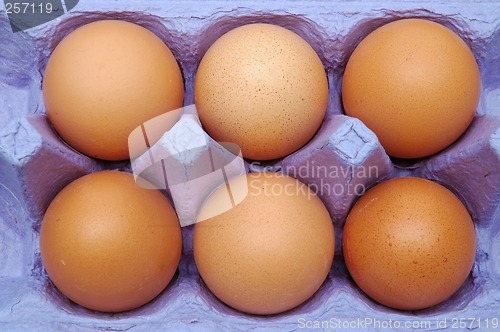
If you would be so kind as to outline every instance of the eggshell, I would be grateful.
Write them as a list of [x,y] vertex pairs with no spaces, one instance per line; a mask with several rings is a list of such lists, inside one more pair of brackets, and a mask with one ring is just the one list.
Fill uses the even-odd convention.
[[476,242],[474,226],[470,216],[460,200],[444,187],[428,180],[416,178],[397,178],[382,183],[374,187],[361,197],[352,209],[345,224],[343,239],[343,248],[345,260],[349,271],[356,284],[371,298],[387,306],[400,309],[412,310],[426,308],[442,302],[456,292],[466,279],[470,272],[475,258]]
[[[196,265],[203,280],[208,287],[220,300],[237,309],[252,314],[273,314],[282,312],[301,304],[314,294],[325,280],[333,260],[335,242],[333,225],[327,210],[319,198],[305,185],[290,177],[274,173],[253,173],[229,181],[228,185],[235,197],[247,187],[249,192],[242,202],[226,212],[196,224],[193,237],[193,248]],[[216,191],[206,202],[200,215],[224,205],[225,185]]]
[[319,127],[325,115],[328,96],[328,84],[324,68],[320,59],[311,46],[302,38],[290,30],[271,24],[257,23],[239,27],[228,32],[218,39],[208,50],[200,63],[195,80],[195,103],[203,126],[215,140],[235,143],[241,147],[244,157],[257,160],[269,160],[285,156],[299,149],[312,137]]
[[342,96],[345,114],[361,119],[377,136],[389,155],[402,158],[415,158],[428,156],[444,149],[462,135],[471,122],[478,104],[480,92],[480,79],[478,67],[474,56],[464,41],[452,31],[440,24],[422,19],[403,19],[385,25],[370,33],[357,47],[352,54],[345,69],[342,86]]
[[137,186],[132,174],[114,171],[104,171],[85,176],[71,183],[58,194],[45,213],[40,232],[40,250],[44,266],[51,280],[62,293],[75,302],[90,309],[109,312],[117,312],[132,309],[147,303],[159,294],[167,285],[173,277],[180,259],[182,241],[180,227],[175,213],[169,202],[159,191],[142,189]]
[[[61,41],[54,50],[47,64],[43,80],[43,95],[48,117],[58,133],[66,142],[79,151],[92,157],[109,160],[121,160],[129,158],[128,137],[132,130],[148,120],[164,113],[182,106],[184,89],[182,76],[178,65],[173,55],[166,45],[152,32],[136,24],[117,20],[102,20],[85,25],[72,32]],[[156,142],[149,142],[150,146]]]

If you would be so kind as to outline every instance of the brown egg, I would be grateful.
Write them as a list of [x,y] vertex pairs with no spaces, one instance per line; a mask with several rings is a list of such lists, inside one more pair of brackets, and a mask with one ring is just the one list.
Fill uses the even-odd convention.
[[389,156],[404,158],[415,158],[428,156],[444,149],[462,135],[473,119],[479,99],[480,89],[480,79],[478,67],[472,52],[461,38],[449,29],[437,23],[420,19],[404,19],[384,25],[370,34],[360,43],[351,56],[345,69],[342,87],[342,96],[344,108],[347,115],[359,118],[376,134]]
[[205,54],[198,68],[195,83],[195,102],[203,127],[215,140],[234,143],[240,146],[244,157],[256,160],[268,160],[283,157],[297,150],[307,143],[318,129],[325,115],[328,96],[328,84],[324,68],[318,56],[309,44],[294,32],[276,25],[258,23],[238,27],[225,34],[216,41]]
[[[226,212],[196,224],[194,231],[193,246],[195,261],[200,274],[209,289],[221,300],[233,308],[252,314],[273,314],[283,312],[304,302],[316,292],[326,278],[332,263],[334,252],[334,229],[328,212],[319,198],[305,185],[290,177],[274,173],[254,173],[228,181],[233,197],[248,188],[247,196],[238,205]],[[206,202],[200,214],[225,205],[225,185],[216,191]]]
[[476,244],[474,226],[470,216],[460,200],[448,190],[437,183],[417,178],[397,178],[382,183],[369,190],[357,202],[352,209],[345,224],[343,238],[343,248],[345,260],[349,271],[356,284],[371,298],[387,306],[399,309],[414,310],[429,307],[444,301],[459,289],[469,274],[474,263]]
[[112,312],[124,311],[138,307],[150,301],[164,289],[173,277],[180,259],[182,241],[180,228],[176,214],[168,201],[159,191],[142,189],[135,184],[133,174],[114,171],[104,171],[85,176],[76,180],[63,189],[55,198],[45,213],[40,232],[40,251],[44,266],[50,278],[58,289],[71,300],[85,307],[99,311]]
[[92,157],[109,160],[121,160],[129,158],[128,137],[133,130],[144,122],[159,115],[182,106],[183,100],[183,80],[178,64],[168,47],[153,33],[139,25],[117,20],[106,20],[91,23],[77,29],[64,38],[53,51],[46,68],[43,81],[43,95],[48,116],[58,134],[70,145],[79,151]]

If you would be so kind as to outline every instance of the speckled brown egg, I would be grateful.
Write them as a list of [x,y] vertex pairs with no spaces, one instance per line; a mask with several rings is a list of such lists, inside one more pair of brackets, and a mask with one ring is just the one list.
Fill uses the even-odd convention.
[[224,186],[218,189],[205,203],[200,214],[203,215],[208,210],[214,211],[219,206],[224,206],[226,199],[226,188],[231,188],[234,197],[248,187],[248,193],[241,203],[228,211],[196,224],[194,231],[193,246],[195,261],[202,279],[215,296],[231,307],[252,314],[274,314],[288,310],[304,302],[314,294],[325,280],[332,263],[334,252],[334,229],[328,212],[319,198],[305,185],[290,177],[274,173],[255,173],[229,180],[228,187]]
[[478,66],[473,54],[465,42],[455,33],[443,25],[423,19],[403,19],[382,26],[365,37],[352,54],[346,66],[342,86],[342,96],[344,108],[347,115],[359,118],[376,134],[389,156],[404,158],[416,158],[428,156],[442,150],[451,144],[463,134],[473,119],[478,104],[480,93],[480,76]]
[[176,214],[169,202],[159,191],[143,189],[136,185],[132,174],[115,171],[104,171],[84,176],[66,186],[52,201],[43,218],[40,234],[40,252],[45,269],[55,286],[70,299],[85,307],[99,311],[116,312],[133,309],[150,301],[164,289],[173,277],[180,259],[182,243],[180,227]]
[[349,271],[356,284],[371,298],[387,306],[399,309],[414,310],[433,306],[445,300],[458,290],[469,274],[474,263],[476,244],[474,225],[467,210],[457,197],[443,186],[428,180],[416,178],[397,178],[382,183],[369,190],[356,203],[350,212],[344,227],[343,242],[344,257]]
[[[48,117],[58,134],[70,145],[77,150],[91,157],[108,160],[120,160],[129,159],[128,138],[133,130],[147,121],[166,112],[182,107],[184,89],[181,71],[172,53],[162,40],[149,30],[139,25],[119,20],[103,20],[90,23],[78,28],[65,37],[57,46],[51,55],[46,67],[43,80],[43,95]],[[158,130],[168,130],[157,122]],[[156,141],[148,141],[152,146]]]
[[228,32],[218,39],[209,49],[204,56],[197,71],[195,83],[195,102],[203,127],[215,140],[234,143],[241,147],[244,157],[256,160],[269,160],[285,156],[295,151],[308,142],[318,129],[325,115],[328,96],[328,83],[323,65],[315,51],[305,40],[295,33],[282,27],[269,24],[257,23],[239,27]]

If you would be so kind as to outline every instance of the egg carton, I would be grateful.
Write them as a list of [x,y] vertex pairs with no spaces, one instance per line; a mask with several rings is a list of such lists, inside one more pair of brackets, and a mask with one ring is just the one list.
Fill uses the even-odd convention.
[[[171,330],[176,331],[247,331],[296,330],[312,328],[352,331],[363,329],[397,331],[405,330],[496,329],[500,316],[500,108],[500,3],[493,1],[460,2],[456,1],[383,1],[264,1],[248,0],[231,2],[221,1],[83,1],[63,16],[23,32],[13,33],[4,8],[0,12],[0,331],[96,330],[129,331]],[[285,313],[271,316],[257,316],[241,313],[219,302],[203,284],[197,272],[192,253],[192,226],[183,227],[183,252],[177,274],[166,289],[151,302],[135,310],[114,314],[91,311],[71,302],[54,287],[43,268],[39,251],[39,230],[43,213],[55,195],[70,182],[86,174],[107,169],[131,170],[130,162],[109,162],[92,159],[77,152],[67,145],[55,134],[46,118],[41,89],[42,77],[49,55],[62,38],[79,26],[99,19],[122,19],[142,25],[157,34],[169,47],[179,62],[185,81],[185,106],[194,104],[193,89],[196,69],[205,51],[222,34],[240,25],[257,22],[273,23],[291,29],[308,41],[318,54],[327,72],[329,84],[329,102],[325,120],[315,137],[300,150],[282,159],[262,164],[246,163],[249,171],[271,170],[291,175],[312,186],[326,182],[332,188],[339,188],[321,196],[332,217],[336,233],[336,249],[334,263],[325,282],[313,297],[303,304]],[[433,156],[417,160],[389,159],[373,133],[359,120],[343,115],[340,93],[343,69],[354,48],[368,33],[390,21],[410,17],[425,18],[444,24],[462,37],[472,50],[479,64],[482,84],[480,101],[475,118],[465,134],[449,148]],[[431,308],[415,311],[401,311],[388,308],[369,299],[350,279],[341,252],[342,227],[349,209],[357,198],[356,186],[368,187],[387,179],[400,176],[417,176],[437,181],[453,191],[467,207],[475,224],[477,236],[477,254],[472,272],[462,287],[448,300]],[[179,121],[171,131],[207,140],[211,146],[218,146],[200,127],[197,121]],[[337,169],[337,175],[325,178],[300,170],[323,165]],[[183,210],[188,216],[197,198],[187,196]],[[168,133],[162,139],[182,148],[184,143]],[[359,167],[369,171],[362,174],[355,171]]]

